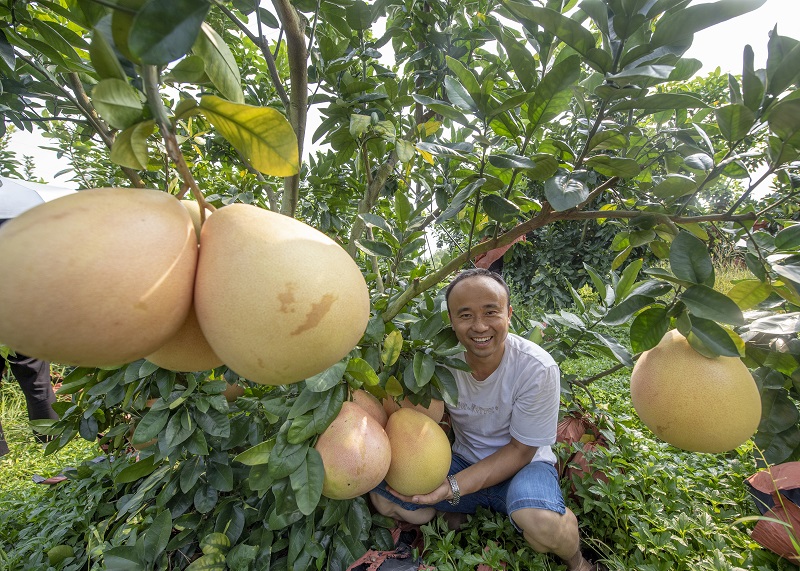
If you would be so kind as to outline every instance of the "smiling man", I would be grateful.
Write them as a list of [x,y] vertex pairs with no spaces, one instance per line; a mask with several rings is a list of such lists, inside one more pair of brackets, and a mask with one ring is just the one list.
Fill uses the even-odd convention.
[[508,332],[512,313],[508,287],[500,276],[484,269],[465,270],[454,278],[446,290],[446,299],[452,327],[465,350],[463,356],[472,372],[451,369],[458,385],[458,405],[448,409],[455,437],[452,463],[448,477],[430,494],[406,497],[382,485],[371,493],[373,504],[382,514],[416,524],[429,522],[439,512],[474,514],[478,506],[508,514],[515,527],[536,551],[555,554],[564,560],[570,571],[593,571],[600,568],[585,559],[580,550],[577,518],[564,504],[551,445],[555,443],[560,391],[560,370],[550,355],[536,344]]

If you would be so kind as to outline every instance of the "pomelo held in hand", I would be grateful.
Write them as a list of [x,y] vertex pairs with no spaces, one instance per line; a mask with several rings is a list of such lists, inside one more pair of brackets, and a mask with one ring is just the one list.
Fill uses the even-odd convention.
[[320,436],[315,447],[321,456],[325,472],[322,494],[330,499],[351,499],[370,491],[382,481],[389,467],[391,456],[391,450],[388,436],[378,422],[368,413],[353,402],[348,401],[343,403],[341,410],[335,419]]
[[445,480],[451,464],[451,451],[449,439],[441,427],[432,419],[426,415],[411,408],[401,408],[390,415],[385,429],[391,445],[391,463],[385,478],[388,485],[403,495],[427,494],[433,491]]
[[295,219],[249,205],[234,204],[217,210],[204,224],[201,232],[200,253],[195,286],[195,307],[201,328],[211,347],[227,366],[241,376],[260,384],[277,385],[297,382],[321,372],[342,359],[360,340],[369,319],[369,292],[358,266],[342,248],[322,233]]
[[657,346],[643,353],[633,369],[631,380],[631,401],[641,420],[658,437],[672,445],[689,451],[716,453],[728,451],[744,443],[755,433],[761,418],[761,402],[758,388],[748,369],[738,357],[707,358],[696,352],[677,330],[671,330],[662,339]]
[[175,197],[157,190],[104,188],[80,191],[37,206],[0,227],[0,342],[23,354],[64,364],[87,366],[110,366],[124,364],[146,356],[162,346],[183,324],[190,309],[197,256],[197,242],[190,215]]

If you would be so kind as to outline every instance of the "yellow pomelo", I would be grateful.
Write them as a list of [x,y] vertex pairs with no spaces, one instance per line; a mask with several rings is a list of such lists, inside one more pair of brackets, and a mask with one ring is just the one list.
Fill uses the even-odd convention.
[[325,472],[322,494],[330,499],[351,499],[370,491],[382,481],[389,467],[391,456],[391,450],[387,434],[377,421],[361,407],[352,402],[343,402],[341,410],[335,419],[319,437],[315,447],[321,456]]
[[379,399],[370,393],[363,389],[358,389],[352,393],[352,401],[363,409],[369,414],[384,428],[388,419],[388,415]]
[[342,359],[360,340],[369,319],[369,292],[358,266],[342,248],[322,233],[294,219],[249,205],[235,204],[217,210],[205,223],[201,233],[200,254],[195,285],[195,307],[202,330],[211,347],[227,366],[241,376],[261,384],[276,385],[296,382],[321,372]]
[[431,400],[429,407],[425,407],[421,404],[413,404],[409,398],[405,398],[398,404],[392,397],[388,397],[383,400],[383,408],[389,417],[400,408],[410,408],[426,415],[436,422],[441,422],[444,415],[445,406],[443,401],[434,399]]
[[433,419],[415,409],[402,407],[390,415],[385,429],[391,445],[391,463],[385,478],[387,484],[400,493],[408,496],[430,493],[444,481],[450,468],[451,454],[450,442],[444,431]]
[[192,307],[184,323],[172,338],[156,351],[145,358],[162,368],[182,372],[206,371],[221,366],[223,362],[214,352],[205,338],[199,324],[194,307]]
[[641,420],[656,436],[674,446],[690,451],[716,453],[728,451],[744,443],[755,433],[761,418],[761,402],[758,388],[751,374],[740,358],[732,357],[707,358],[696,352],[677,330],[671,330],[662,339],[657,346],[643,353],[633,369],[630,386],[632,403]]
[[173,196],[158,190],[106,188],[80,191],[37,206],[0,227],[0,341],[26,355],[65,364],[87,366],[110,366],[130,362],[150,354],[172,337],[185,321],[190,308],[197,257],[197,243],[189,213]]

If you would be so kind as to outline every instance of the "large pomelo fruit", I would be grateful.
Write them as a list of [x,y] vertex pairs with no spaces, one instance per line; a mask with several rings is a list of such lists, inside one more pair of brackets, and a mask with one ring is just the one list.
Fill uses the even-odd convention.
[[319,437],[315,447],[321,456],[325,472],[322,494],[330,499],[351,499],[370,491],[382,481],[389,467],[391,458],[391,450],[387,434],[377,421],[361,407],[352,402],[348,401],[343,403],[341,410],[335,419]]
[[716,453],[728,451],[744,443],[755,433],[761,418],[761,402],[758,388],[748,369],[738,357],[707,358],[695,351],[677,330],[671,330],[662,339],[657,346],[643,353],[634,367],[631,378],[631,401],[642,422],[658,437],[674,446],[690,451]]
[[211,347],[227,366],[241,376],[258,383],[272,385],[294,383],[321,372],[343,358],[360,340],[369,319],[369,292],[358,266],[342,248],[322,233],[294,219],[249,205],[235,204],[217,210],[204,224],[201,233],[200,254],[195,287],[195,307],[202,330]]
[[157,350],[146,357],[150,361],[162,368],[182,372],[206,371],[221,366],[223,362],[214,352],[205,338],[199,324],[193,305],[186,319],[175,335]]
[[445,407],[444,402],[436,399],[432,399],[428,407],[424,407],[422,404],[413,404],[410,399],[406,397],[398,404],[392,397],[383,398],[383,407],[388,416],[392,414],[400,408],[409,408],[422,413],[429,417],[438,423],[443,419]]
[[379,399],[370,393],[363,389],[357,389],[352,394],[352,402],[353,402],[362,408],[368,413],[384,428],[388,419],[388,415]]
[[441,427],[432,419],[426,415],[411,408],[401,408],[390,415],[385,429],[391,445],[391,463],[385,478],[388,485],[403,495],[427,494],[433,491],[445,480],[451,464],[451,451],[449,439]]
[[172,337],[184,322],[190,309],[197,258],[197,241],[189,213],[175,197],[157,190],[102,188],[82,191],[45,203],[23,213],[0,228],[0,341],[22,354],[64,364],[87,366],[111,366],[130,362],[150,354]]

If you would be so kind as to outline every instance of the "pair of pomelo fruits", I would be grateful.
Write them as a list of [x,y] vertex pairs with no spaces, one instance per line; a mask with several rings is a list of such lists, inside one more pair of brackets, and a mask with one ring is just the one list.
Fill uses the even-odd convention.
[[445,408],[442,401],[432,401],[428,408],[405,401],[396,407],[391,405],[385,406],[375,397],[362,389],[353,392],[353,400],[344,402],[341,411],[330,425],[319,437],[315,447],[321,455],[325,472],[322,495],[334,499],[351,499],[368,492],[385,479],[388,485],[400,493],[408,496],[430,493],[444,481],[450,466],[451,452],[449,439],[439,424]]
[[0,227],[0,340],[21,354],[64,364],[107,368],[146,357],[162,367],[183,371],[207,370],[223,364],[250,381],[272,385],[292,383],[321,372],[344,357],[359,341],[369,319],[369,292],[358,266],[339,245],[318,231],[294,219],[249,205],[235,204],[218,209],[199,228],[199,206],[153,189],[89,189],[37,206]]

